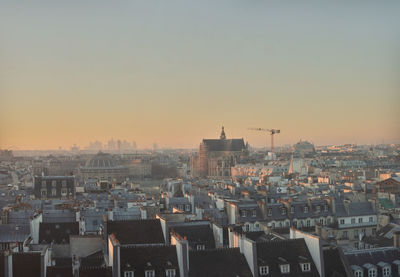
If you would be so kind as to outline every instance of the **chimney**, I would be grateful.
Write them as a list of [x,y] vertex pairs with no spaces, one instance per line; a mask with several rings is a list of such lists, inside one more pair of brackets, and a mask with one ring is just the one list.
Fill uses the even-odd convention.
[[178,260],[180,275],[182,277],[187,277],[189,273],[189,249],[188,240],[187,242],[186,237],[184,239],[180,239],[182,238],[176,240],[176,248]]
[[400,231],[397,231],[393,233],[393,244],[394,248],[400,248]]

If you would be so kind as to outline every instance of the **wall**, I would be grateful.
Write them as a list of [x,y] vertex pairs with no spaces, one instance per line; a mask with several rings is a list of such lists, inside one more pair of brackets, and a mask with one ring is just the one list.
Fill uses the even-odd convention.
[[252,273],[254,277],[258,277],[257,254],[256,247],[256,243],[246,238],[241,238],[240,246],[240,250],[243,255],[244,255]]

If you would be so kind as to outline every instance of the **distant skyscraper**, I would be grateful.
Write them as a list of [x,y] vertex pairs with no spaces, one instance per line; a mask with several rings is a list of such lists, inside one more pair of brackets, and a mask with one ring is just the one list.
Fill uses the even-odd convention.
[[137,146],[136,141],[133,141],[132,143],[132,147],[133,149],[137,149]]

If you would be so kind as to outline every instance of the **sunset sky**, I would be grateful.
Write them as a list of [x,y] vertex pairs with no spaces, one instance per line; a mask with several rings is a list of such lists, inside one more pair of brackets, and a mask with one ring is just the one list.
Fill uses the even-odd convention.
[[2,0],[0,4],[0,148],[25,149],[43,149],[68,148],[75,143],[83,147],[93,140],[124,139],[137,142],[139,148],[150,147],[155,141],[161,147],[197,147],[202,138],[217,138],[223,124],[228,138],[242,137],[253,146],[265,146],[265,135],[246,129],[250,127],[277,128],[283,131],[276,139],[277,145],[294,143],[301,139],[310,141],[318,145],[348,143],[368,144],[400,142],[400,1],[205,1],[127,1],[31,1]]

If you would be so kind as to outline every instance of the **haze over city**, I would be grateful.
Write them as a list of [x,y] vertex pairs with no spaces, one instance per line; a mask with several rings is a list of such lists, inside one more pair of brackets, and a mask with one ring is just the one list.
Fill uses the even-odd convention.
[[43,1],[33,3],[28,1],[3,1],[0,5],[1,64],[0,69],[0,148],[29,149],[46,149],[67,148],[75,143],[84,146],[95,140],[106,141],[114,137],[138,142],[138,147],[151,147],[155,141],[161,147],[195,148],[202,137],[217,137],[221,125],[226,126],[228,137],[243,137],[252,145],[259,147],[265,145],[265,137],[255,132],[248,131],[247,127],[280,128],[282,132],[276,141],[277,145],[294,143],[300,139],[306,139],[320,145],[350,143],[371,144],[400,142],[399,86],[400,20],[397,12],[400,2],[386,0],[384,5],[373,1],[321,3],[310,1],[300,3],[221,1],[199,1],[195,3],[172,1],[87,1],[83,3]]

